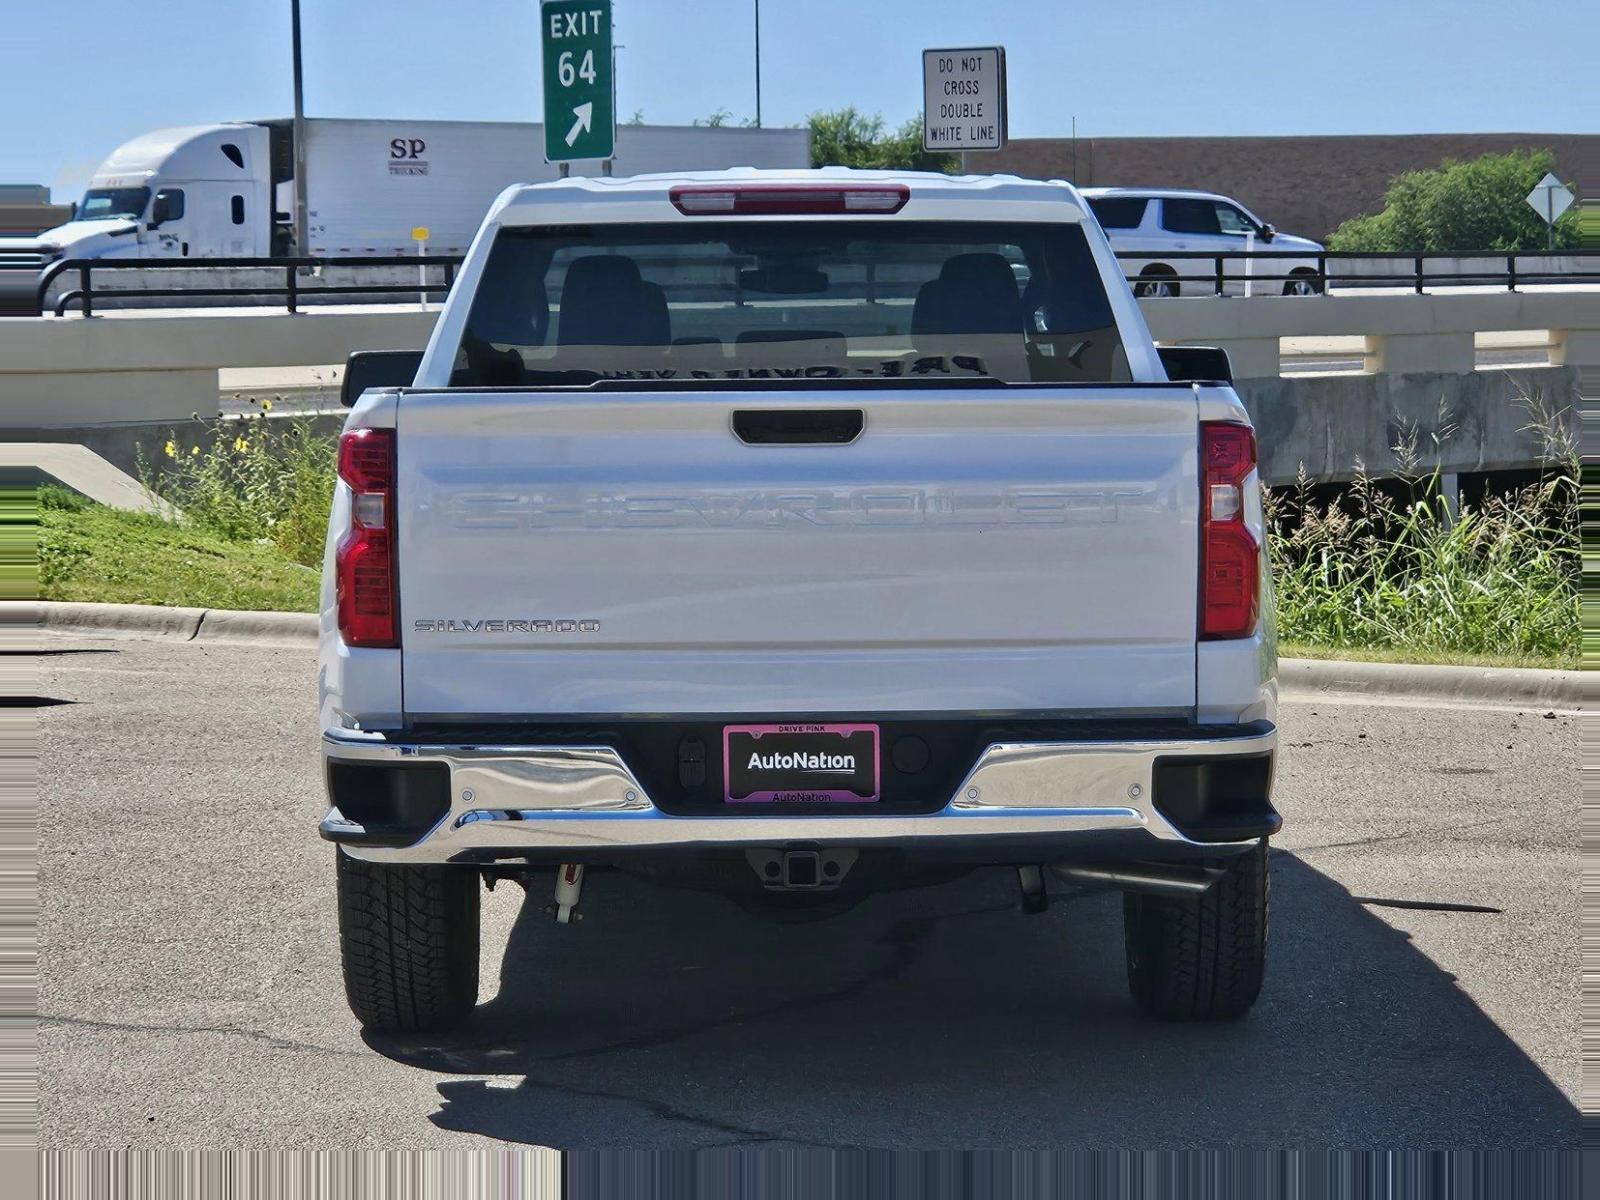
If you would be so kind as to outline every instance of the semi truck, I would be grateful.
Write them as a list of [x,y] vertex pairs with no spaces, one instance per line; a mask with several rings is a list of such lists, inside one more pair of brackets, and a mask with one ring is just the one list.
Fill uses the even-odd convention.
[[[305,121],[306,246],[294,246],[294,122],[282,119],[164,128],[144,134],[118,147],[96,170],[71,220],[29,237],[0,237],[0,268],[40,270],[61,259],[146,259],[382,256],[417,253],[422,230],[428,254],[463,254],[494,198],[510,184],[558,177],[559,168],[543,160],[543,132],[540,124],[314,118]],[[793,168],[809,163],[809,135],[805,129],[640,125],[619,127],[614,161],[570,164],[574,175],[625,174],[738,166]]]

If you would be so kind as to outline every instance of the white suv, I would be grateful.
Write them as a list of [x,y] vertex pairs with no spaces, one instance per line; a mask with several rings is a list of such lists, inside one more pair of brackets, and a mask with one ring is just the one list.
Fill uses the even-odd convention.
[[1223,259],[1224,295],[1246,294],[1311,296],[1323,290],[1316,256],[1325,248],[1313,240],[1280,233],[1232,199],[1213,193],[1175,189],[1089,188],[1082,192],[1117,253],[1149,251],[1149,257],[1122,257],[1122,266],[1140,298],[1215,294],[1215,256],[1248,250],[1306,254],[1307,258]]

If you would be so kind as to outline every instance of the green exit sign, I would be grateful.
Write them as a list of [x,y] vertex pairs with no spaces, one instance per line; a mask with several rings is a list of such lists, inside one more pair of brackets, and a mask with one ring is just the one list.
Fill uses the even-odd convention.
[[540,9],[543,57],[545,159],[551,162],[610,158],[614,155],[615,119],[611,0],[545,0]]

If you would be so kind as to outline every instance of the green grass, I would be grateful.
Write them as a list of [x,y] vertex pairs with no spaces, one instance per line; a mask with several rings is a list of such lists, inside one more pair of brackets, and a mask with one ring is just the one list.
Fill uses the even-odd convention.
[[292,561],[273,544],[231,540],[207,530],[173,524],[151,515],[130,513],[98,505],[61,489],[45,488],[39,494],[39,595],[47,600],[283,611],[316,611],[320,571]]

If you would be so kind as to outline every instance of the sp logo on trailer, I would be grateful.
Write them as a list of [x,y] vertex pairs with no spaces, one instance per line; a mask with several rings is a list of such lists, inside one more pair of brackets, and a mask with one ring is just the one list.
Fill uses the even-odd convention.
[[540,9],[543,67],[545,160],[551,162],[613,158],[615,139],[615,114],[611,0],[545,0]]
[[928,151],[997,150],[1004,146],[1007,135],[1005,59],[1003,47],[957,49],[928,49],[923,52],[924,87],[923,148]]
[[390,139],[388,146],[388,170],[390,175],[405,176],[425,176],[429,174],[429,163],[424,156],[427,149],[427,142],[419,137],[397,138]]

